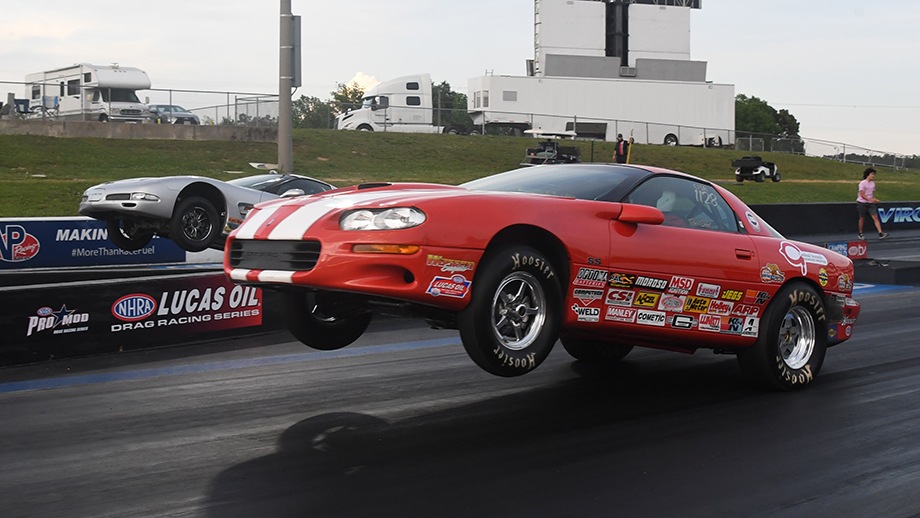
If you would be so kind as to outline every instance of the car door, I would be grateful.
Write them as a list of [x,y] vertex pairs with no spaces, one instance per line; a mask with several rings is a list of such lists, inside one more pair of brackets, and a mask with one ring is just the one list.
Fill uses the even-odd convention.
[[611,222],[610,270],[606,300],[608,307],[628,304],[631,310],[618,312],[630,316],[635,323],[725,332],[728,328],[741,334],[741,327],[754,309],[744,298],[755,296],[760,280],[760,262],[752,238],[744,232],[730,206],[711,185],[680,176],[654,175],[633,189],[623,201],[658,207],[666,217],[661,225]]

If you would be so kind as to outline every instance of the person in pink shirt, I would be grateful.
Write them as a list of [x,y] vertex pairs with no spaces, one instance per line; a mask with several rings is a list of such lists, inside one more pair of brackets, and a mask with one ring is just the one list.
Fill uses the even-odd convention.
[[858,190],[857,203],[859,239],[864,239],[863,231],[865,219],[867,214],[871,217],[878,232],[879,239],[884,239],[888,237],[889,233],[883,232],[879,218],[877,204],[879,201],[875,196],[876,185],[874,181],[876,173],[874,167],[867,167],[863,174],[863,180],[859,183]]

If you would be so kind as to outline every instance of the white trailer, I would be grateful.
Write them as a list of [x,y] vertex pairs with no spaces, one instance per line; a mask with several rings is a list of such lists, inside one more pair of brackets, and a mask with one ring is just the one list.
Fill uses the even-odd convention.
[[614,141],[618,135],[631,136],[639,143],[675,145],[704,145],[717,146],[734,142],[735,97],[733,85],[705,82],[573,77],[505,76],[482,76],[468,79],[468,110],[475,124],[545,132],[574,131],[578,136]]
[[341,114],[336,117],[335,124],[336,129],[345,130],[374,131],[387,131],[411,133],[441,133],[445,127],[436,125],[433,116],[434,109],[432,95],[432,83],[429,74],[415,74],[380,83],[364,93],[360,107]]
[[68,67],[26,75],[26,94],[32,112],[56,118],[99,121],[147,122],[150,118],[149,108],[137,98],[136,91],[151,88],[150,79],[143,70],[131,67],[79,64]]

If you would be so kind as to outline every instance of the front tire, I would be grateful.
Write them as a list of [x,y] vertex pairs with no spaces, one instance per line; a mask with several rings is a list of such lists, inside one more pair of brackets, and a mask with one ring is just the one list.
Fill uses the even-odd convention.
[[677,136],[673,134],[668,134],[664,139],[663,143],[667,146],[675,146],[679,145],[679,140]]
[[198,252],[206,249],[214,243],[221,233],[221,228],[218,212],[213,203],[203,197],[191,196],[180,201],[174,212],[170,225],[170,237],[182,248],[191,252]]
[[819,372],[825,357],[827,336],[824,304],[821,295],[810,285],[798,281],[782,287],[776,294],[760,320],[759,335],[756,344],[746,349],[739,350],[737,357],[743,373],[753,382],[773,389],[788,390],[802,389],[813,381]]
[[774,173],[772,177],[772,181],[775,183],[780,182],[781,180],[781,178],[780,173]]
[[605,342],[569,337],[562,337],[561,342],[565,350],[575,359],[589,363],[598,364],[609,364],[616,363],[626,357],[633,348],[633,346],[627,345],[613,344]]
[[148,244],[152,239],[154,234],[153,230],[141,228],[135,221],[125,218],[115,218],[106,220],[106,225],[108,237],[115,245],[124,250],[129,251],[134,251],[139,250]]
[[289,330],[294,337],[305,345],[318,350],[337,350],[353,343],[365,332],[372,318],[372,313],[363,313],[349,310],[347,315],[336,315],[331,308],[324,308],[321,293],[312,291],[305,292],[283,293],[282,311]]
[[471,359],[484,370],[498,376],[509,377],[525,374],[540,365],[551,351],[557,339],[561,319],[562,293],[556,269],[541,252],[523,244],[501,248],[483,262],[476,274],[469,305],[458,315],[458,325],[463,345]]

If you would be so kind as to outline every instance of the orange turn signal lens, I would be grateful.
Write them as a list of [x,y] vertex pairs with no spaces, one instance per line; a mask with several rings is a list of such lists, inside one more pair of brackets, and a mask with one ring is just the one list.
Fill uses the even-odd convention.
[[403,255],[408,255],[416,253],[420,250],[420,246],[414,245],[375,244],[374,244],[357,244],[353,246],[353,252],[358,253],[398,254]]

